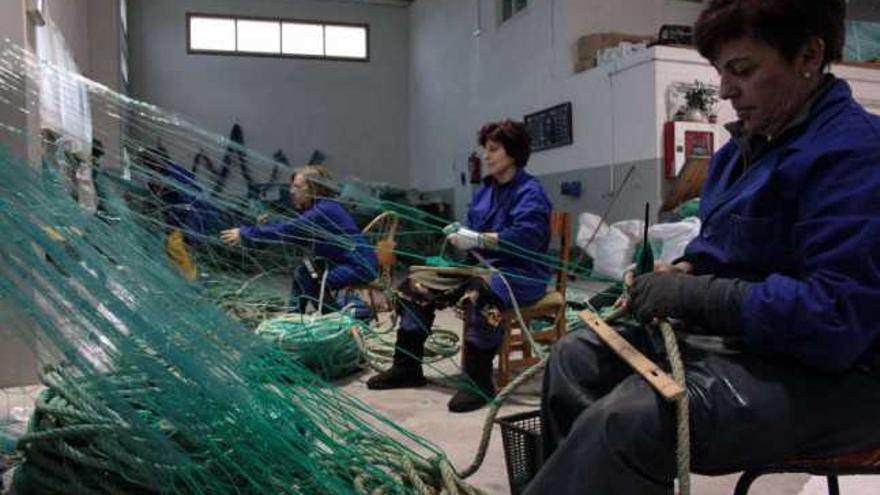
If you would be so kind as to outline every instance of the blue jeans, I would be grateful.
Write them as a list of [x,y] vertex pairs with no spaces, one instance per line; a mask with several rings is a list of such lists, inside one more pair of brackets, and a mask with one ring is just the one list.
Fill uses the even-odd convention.
[[[357,278],[353,270],[345,266],[338,266],[330,269],[325,283],[322,313],[328,313],[346,306],[353,306],[355,318],[366,320],[372,319],[372,310],[355,292],[343,291],[339,292],[338,298],[333,298],[332,293],[343,287],[350,285],[347,281]],[[305,313],[308,308],[310,301],[314,308],[318,309],[321,281],[325,271],[320,267],[315,267],[317,277],[314,279],[305,265],[301,265],[292,271],[292,281],[288,304],[290,312]]]

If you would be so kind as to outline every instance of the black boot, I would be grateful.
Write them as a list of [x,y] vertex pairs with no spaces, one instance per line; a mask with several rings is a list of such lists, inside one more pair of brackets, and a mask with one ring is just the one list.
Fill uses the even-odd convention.
[[422,359],[424,355],[424,345],[428,335],[425,331],[403,331],[398,329],[392,368],[374,376],[367,381],[367,388],[374,390],[423,387],[427,382],[422,371]]
[[448,403],[449,412],[470,412],[481,408],[496,394],[492,379],[493,361],[496,350],[483,350],[466,343],[467,348],[464,363],[464,374],[475,383],[478,390],[473,390],[470,383],[467,388],[459,390]]

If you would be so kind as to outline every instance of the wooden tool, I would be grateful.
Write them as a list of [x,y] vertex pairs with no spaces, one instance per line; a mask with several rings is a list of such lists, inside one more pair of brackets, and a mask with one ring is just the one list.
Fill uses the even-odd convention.
[[615,330],[602,319],[590,311],[584,310],[578,316],[589,326],[590,326],[603,341],[607,345],[632,368],[643,377],[668,401],[674,401],[685,393],[685,389],[680,385],[669,375],[628,342]]

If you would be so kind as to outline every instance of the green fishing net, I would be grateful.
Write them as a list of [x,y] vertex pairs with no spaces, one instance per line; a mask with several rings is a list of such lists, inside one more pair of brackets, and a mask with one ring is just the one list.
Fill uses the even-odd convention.
[[[45,187],[34,171],[4,155],[0,159],[0,228],[8,234],[2,238],[4,257],[0,265],[0,294],[4,303],[16,305],[27,313],[33,346],[43,354],[42,382],[48,387],[40,399],[29,431],[18,443],[27,461],[22,465],[16,482],[22,493],[367,493],[382,487],[390,493],[418,493],[419,483],[443,485],[441,470],[449,468],[440,452],[354,400],[341,394],[279,348],[248,331],[204,297],[204,289],[183,279],[170,261],[161,255],[161,241],[133,221],[126,229],[81,211],[67,196]],[[114,217],[125,219],[125,210],[112,210]]]
[[[24,461],[17,469],[16,488],[21,494],[196,494],[477,493],[460,480],[442,452],[325,382],[368,364],[374,368],[388,365],[393,347],[393,289],[411,264],[452,264],[437,251],[449,220],[424,205],[403,203],[385,187],[350,178],[323,182],[363,225],[389,211],[397,221],[380,223],[364,234],[375,246],[387,240],[395,262],[376,280],[376,308],[384,315],[366,323],[346,313],[347,300],[315,301],[329,316],[288,314],[289,272],[309,256],[315,240],[353,249],[353,240],[307,223],[298,238],[227,245],[218,236],[226,228],[299,219],[286,193],[292,169],[281,151],[270,157],[246,147],[246,133],[237,125],[227,138],[210,133],[184,118],[115,92],[75,74],[35,60],[30,53],[8,42],[0,42],[0,116],[17,118],[0,122],[0,141],[31,152],[26,156],[0,151],[0,308],[17,308],[0,312],[0,337],[11,334],[27,343],[39,357],[43,391],[26,434],[17,444]],[[78,111],[91,113],[94,143],[76,141],[60,130],[38,129],[27,123],[40,102],[39,81],[47,74],[57,81],[62,103],[85,94],[90,105],[66,105],[67,116],[76,119]],[[455,332],[434,331],[427,345],[426,364],[457,356],[459,342]],[[499,249],[558,269],[558,257],[503,244]],[[571,270],[586,279],[590,272]]]

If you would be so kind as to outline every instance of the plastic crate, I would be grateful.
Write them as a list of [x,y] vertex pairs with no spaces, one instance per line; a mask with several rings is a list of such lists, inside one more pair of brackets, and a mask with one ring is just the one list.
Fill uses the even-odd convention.
[[542,422],[539,411],[535,410],[499,418],[495,422],[500,426],[511,495],[519,495],[538,472],[544,461],[542,438]]

